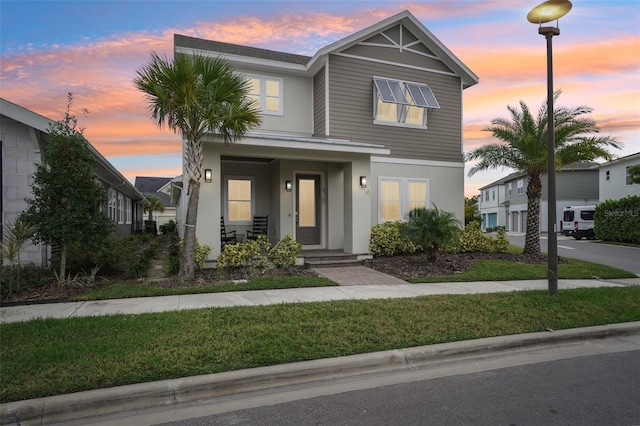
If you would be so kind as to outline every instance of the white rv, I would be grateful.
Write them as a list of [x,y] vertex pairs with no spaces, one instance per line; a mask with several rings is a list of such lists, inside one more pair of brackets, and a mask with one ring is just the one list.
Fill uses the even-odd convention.
[[565,207],[563,211],[562,228],[562,234],[566,236],[572,236],[576,239],[579,240],[585,237],[588,239],[595,239],[594,226],[594,216],[596,206],[592,205],[587,206],[573,206]]

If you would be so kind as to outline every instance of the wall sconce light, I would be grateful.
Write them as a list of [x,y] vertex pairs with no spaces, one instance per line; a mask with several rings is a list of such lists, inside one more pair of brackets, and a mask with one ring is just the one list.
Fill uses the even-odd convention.
[[285,189],[287,192],[291,192],[292,190],[292,182],[290,180],[286,180],[288,181],[285,181]]
[[360,176],[360,185],[362,188],[366,188],[367,185],[366,176]]
[[204,174],[205,178],[205,182],[210,183],[212,182],[212,170],[210,169],[205,169]]

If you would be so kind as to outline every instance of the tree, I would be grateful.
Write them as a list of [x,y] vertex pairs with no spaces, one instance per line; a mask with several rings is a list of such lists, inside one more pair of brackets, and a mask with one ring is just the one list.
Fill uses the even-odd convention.
[[72,244],[77,243],[84,245],[89,249],[94,248],[105,242],[114,227],[113,221],[100,209],[107,203],[106,189],[95,178],[95,157],[82,133],[84,129],[77,129],[77,119],[70,112],[73,96],[69,92],[67,109],[63,120],[51,124],[48,129],[49,141],[43,153],[43,163],[36,166],[31,187],[33,196],[27,199],[28,208],[23,214],[21,218],[35,227],[34,240],[54,246],[60,246],[60,263],[59,280],[66,280],[66,255],[68,247]]
[[145,195],[146,200],[150,203],[146,208],[145,206],[145,211],[148,212],[149,216],[149,221],[153,221],[153,212],[157,211],[157,212],[161,213],[165,211],[164,204],[155,196],[151,195],[147,195],[146,197]]
[[136,71],[135,86],[146,95],[152,118],[160,128],[166,126],[175,132],[180,132],[184,141],[183,156],[185,171],[185,178],[188,182],[187,194],[188,198],[184,233],[184,245],[179,275],[184,279],[194,279],[196,270],[195,257],[196,228],[203,159],[202,138],[207,134],[226,143],[231,143],[244,136],[247,131],[261,123],[254,101],[247,97],[249,86],[247,79],[233,71],[231,65],[224,59],[193,55],[176,54],[173,60],[152,51],[150,61]]
[[461,223],[452,213],[440,210],[434,205],[434,209],[416,208],[408,212],[407,221],[401,229],[401,234],[409,238],[410,240],[423,249],[429,260],[436,260],[438,251],[441,247],[445,246],[454,240],[460,230]]
[[478,196],[476,195],[469,198],[465,196],[465,226],[472,222],[481,220],[478,214]]
[[640,164],[638,164],[629,167],[629,171],[631,178],[631,183],[634,184],[640,184]]
[[[540,255],[539,231],[540,203],[542,188],[542,176],[547,170],[547,101],[540,107],[537,117],[533,117],[527,105],[520,100],[520,110],[509,105],[510,118],[496,118],[491,121],[491,126],[485,129],[502,142],[484,145],[467,154],[466,161],[478,161],[469,171],[469,176],[484,170],[500,168],[510,168],[526,174],[528,178],[527,191],[528,202],[525,245],[523,254]],[[594,120],[583,116],[593,111],[587,105],[573,108],[559,107],[554,109],[555,131],[555,157],[556,169],[560,170],[562,166],[591,161],[600,158],[611,160],[613,155],[606,149],[611,147],[619,149],[621,145],[615,138],[593,135],[599,131]],[[562,91],[555,91],[554,102],[559,96]]]

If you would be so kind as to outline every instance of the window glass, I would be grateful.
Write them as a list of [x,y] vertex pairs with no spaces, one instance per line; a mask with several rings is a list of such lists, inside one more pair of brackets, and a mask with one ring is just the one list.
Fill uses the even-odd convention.
[[228,179],[227,184],[228,208],[228,219],[230,222],[251,221],[252,217],[252,181],[249,179]]
[[247,97],[255,101],[261,111],[269,113],[278,114],[282,114],[282,81],[281,79],[256,76],[249,76],[247,79],[249,86],[249,93]]
[[419,126],[424,124],[424,108],[413,106],[408,106],[405,121],[405,123]]
[[580,215],[582,220],[594,220],[594,217],[595,211],[591,210],[587,210],[585,211],[581,211]]
[[410,181],[408,184],[408,212],[416,208],[425,208],[427,199],[427,182],[414,182]]
[[380,188],[381,210],[381,218],[383,222],[390,221],[396,221],[401,219],[400,181],[382,180]]
[[377,115],[376,120],[380,121],[391,122],[397,122],[397,108],[398,110],[397,104],[383,102],[381,98],[378,96],[377,111]]
[[301,179],[298,181],[299,187],[299,227],[316,227],[316,208],[315,183],[315,179]]

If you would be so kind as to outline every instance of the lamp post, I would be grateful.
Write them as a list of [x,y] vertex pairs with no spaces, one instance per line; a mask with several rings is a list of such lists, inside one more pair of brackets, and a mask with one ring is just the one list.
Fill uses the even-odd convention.
[[[528,13],[527,18],[529,22],[539,25],[538,33],[546,37],[547,55],[547,156],[548,195],[548,295],[558,295],[558,284],[557,271],[558,265],[557,246],[556,211],[555,153],[554,115],[553,98],[553,72],[552,49],[552,37],[560,34],[558,23],[559,18],[567,14],[572,8],[571,2],[567,0],[548,0],[535,7]],[[556,20],[556,26],[542,26],[542,24]]]

